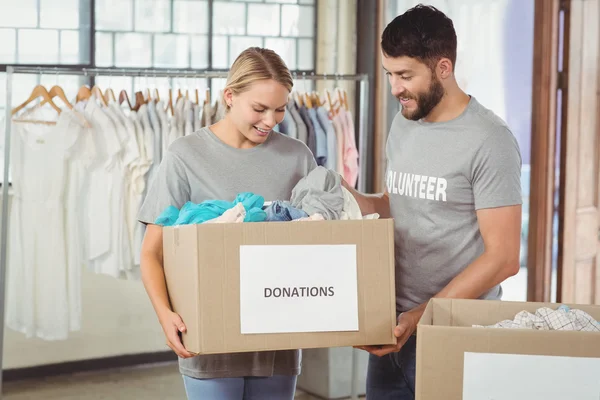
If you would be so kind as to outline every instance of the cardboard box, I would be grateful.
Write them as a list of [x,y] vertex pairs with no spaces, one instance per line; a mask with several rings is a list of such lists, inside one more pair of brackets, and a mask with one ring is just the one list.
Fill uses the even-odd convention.
[[183,335],[183,343],[190,352],[205,354],[382,344],[394,343],[395,307],[393,221],[388,219],[382,220],[279,222],[185,225],[163,229],[164,268],[170,300],[174,311],[180,314],[187,327],[187,333]]
[[[560,331],[471,327],[475,325],[493,325],[504,320],[513,320],[516,315],[523,310],[533,313],[540,307],[547,307],[556,310],[560,304],[473,300],[431,299],[418,325],[417,338],[416,400],[523,399],[574,399],[583,400],[600,398],[600,333],[592,332]],[[580,309],[600,321],[600,306],[580,305],[568,305],[574,309]]]

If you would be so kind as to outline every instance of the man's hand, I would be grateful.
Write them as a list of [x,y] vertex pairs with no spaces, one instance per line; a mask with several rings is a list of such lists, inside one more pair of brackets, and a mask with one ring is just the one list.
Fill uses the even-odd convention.
[[398,318],[398,323],[394,330],[394,335],[397,341],[396,345],[372,346],[357,346],[357,348],[364,350],[379,357],[395,352],[398,352],[415,332],[417,327],[418,322],[422,314],[421,306],[417,308],[401,314]]

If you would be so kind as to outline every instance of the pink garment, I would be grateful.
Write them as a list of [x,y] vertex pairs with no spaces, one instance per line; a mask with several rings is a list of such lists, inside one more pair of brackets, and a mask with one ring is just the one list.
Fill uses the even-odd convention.
[[232,208],[227,210],[220,216],[211,220],[206,221],[203,223],[236,223],[243,222],[246,215],[246,211],[242,203],[238,203]]
[[332,118],[332,122],[334,127],[335,132],[337,141],[337,148],[336,146],[337,155],[336,160],[337,158],[336,172],[340,174],[340,175],[344,175],[344,164],[343,159],[344,139],[345,137],[344,132],[344,128],[345,120],[339,116],[342,114],[338,114]]
[[355,130],[352,113],[344,110],[343,115],[346,121],[344,132],[343,164],[344,168],[343,173],[344,179],[353,187],[355,186],[358,178],[359,169],[358,160],[359,157],[355,139]]
[[300,218],[292,221],[322,221],[326,219],[320,213],[316,213],[308,217]]

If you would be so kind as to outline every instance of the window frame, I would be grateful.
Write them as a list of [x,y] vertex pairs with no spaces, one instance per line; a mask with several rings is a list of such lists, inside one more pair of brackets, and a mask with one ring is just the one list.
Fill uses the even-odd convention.
[[[79,0],[81,5],[87,3],[88,9],[84,8],[82,14],[87,14],[88,18],[87,24],[80,15],[83,28],[79,29],[81,39],[87,36],[89,47],[89,63],[66,64],[64,63],[48,64],[30,64],[16,63],[0,64],[0,73],[5,73],[8,66],[51,68],[70,68],[74,69],[95,68],[101,68],[96,65],[96,32],[106,32],[101,30],[96,31],[96,0]],[[147,69],[182,71],[226,71],[228,68],[213,68],[213,37],[223,35],[214,35],[214,4],[215,0],[207,0],[208,4],[209,22],[208,31],[206,35],[208,40],[208,47],[207,51],[208,63],[207,68],[186,68],[160,68],[148,67]],[[315,0],[313,5],[303,4],[299,2],[294,5],[308,7],[313,7],[313,62],[312,69],[293,69],[292,71],[298,74],[306,73],[308,74],[316,72],[318,35],[318,4],[319,0]],[[297,45],[296,52],[296,58],[298,61],[299,43],[299,39],[309,39],[309,37],[302,36],[297,38],[291,37],[289,38],[296,40]],[[283,3],[268,3],[263,0],[260,2],[239,2],[243,4],[261,4],[286,5]],[[171,27],[173,27],[174,21],[173,9],[174,4],[173,0],[171,0]],[[227,35],[227,37],[238,37],[255,36],[257,35]],[[125,67],[109,67],[118,70],[126,70],[131,68]],[[39,21],[40,5],[38,0],[38,19]],[[272,38],[283,38],[280,36],[273,36]],[[84,29],[86,25],[89,26],[89,30]],[[266,38],[271,38],[270,36],[263,36]],[[280,25],[282,16],[280,14]],[[134,14],[131,18],[135,18]]]

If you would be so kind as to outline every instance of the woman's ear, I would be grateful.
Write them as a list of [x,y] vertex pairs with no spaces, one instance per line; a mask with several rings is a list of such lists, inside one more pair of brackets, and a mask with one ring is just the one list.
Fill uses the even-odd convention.
[[223,97],[225,104],[228,107],[226,108],[231,108],[233,100],[233,94],[231,90],[232,89],[226,88],[223,93]]

